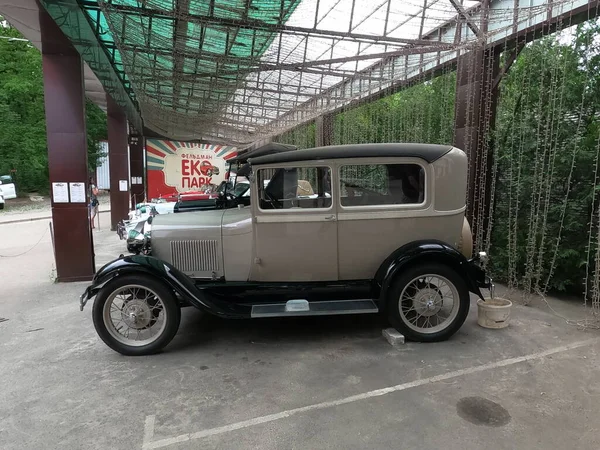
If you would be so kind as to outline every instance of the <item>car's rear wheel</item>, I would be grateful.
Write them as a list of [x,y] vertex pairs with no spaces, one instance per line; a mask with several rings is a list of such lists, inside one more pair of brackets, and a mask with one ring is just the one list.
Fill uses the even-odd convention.
[[387,312],[390,322],[394,326],[410,340],[422,342],[433,342],[445,340],[452,336],[463,324],[469,312],[470,298],[469,291],[463,279],[451,268],[440,264],[428,263],[416,266],[402,273],[394,282],[387,300]]
[[145,276],[129,275],[116,278],[107,283],[99,292],[94,303],[92,313],[94,325],[99,336],[110,348],[124,355],[131,356],[146,355],[158,352],[172,340],[178,329],[180,321],[180,309],[172,292],[160,282]]

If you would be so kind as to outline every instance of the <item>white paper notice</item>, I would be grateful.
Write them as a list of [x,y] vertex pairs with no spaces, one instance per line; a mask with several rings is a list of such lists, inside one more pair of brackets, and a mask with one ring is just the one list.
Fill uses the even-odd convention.
[[53,203],[69,203],[68,183],[64,182],[52,182],[52,187]]
[[123,192],[126,192],[128,189],[128,181],[126,180],[119,180],[119,190]]
[[69,182],[69,188],[70,192],[71,202],[76,203],[86,203],[86,196],[85,183],[81,182]]

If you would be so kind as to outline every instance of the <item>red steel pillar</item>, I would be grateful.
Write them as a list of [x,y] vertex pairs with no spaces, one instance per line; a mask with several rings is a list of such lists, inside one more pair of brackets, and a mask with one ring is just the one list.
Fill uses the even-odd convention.
[[88,179],[87,139],[86,134],[83,64],[80,56],[46,11],[41,10],[39,14],[42,46],[42,55],[49,175],[51,184],[53,235],[57,280],[62,282],[91,280],[95,271],[93,244],[87,199]]
[[111,230],[116,230],[118,222],[127,218],[129,210],[129,194],[130,188],[128,142],[128,128],[126,116],[122,108],[107,94],[107,108],[108,142],[109,156],[111,216]]

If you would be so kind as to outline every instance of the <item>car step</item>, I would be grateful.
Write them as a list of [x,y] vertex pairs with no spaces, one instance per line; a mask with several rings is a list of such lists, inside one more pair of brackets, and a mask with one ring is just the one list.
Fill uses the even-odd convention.
[[354,314],[375,313],[379,311],[375,303],[372,299],[339,300],[331,301],[327,301],[309,302],[303,299],[290,300],[285,303],[254,305],[251,312],[251,318],[279,317],[290,316],[309,316],[332,315]]

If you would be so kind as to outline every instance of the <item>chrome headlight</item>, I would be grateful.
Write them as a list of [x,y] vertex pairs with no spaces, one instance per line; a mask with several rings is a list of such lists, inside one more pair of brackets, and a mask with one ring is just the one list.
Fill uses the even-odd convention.
[[478,259],[484,264],[488,262],[489,258],[486,252],[479,252],[478,255]]

